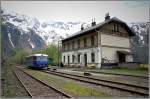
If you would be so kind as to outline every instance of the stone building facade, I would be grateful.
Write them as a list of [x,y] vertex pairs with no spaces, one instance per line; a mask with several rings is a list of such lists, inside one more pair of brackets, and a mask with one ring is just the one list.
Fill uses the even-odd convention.
[[84,29],[82,26],[80,31],[69,37],[62,40],[62,61],[64,65],[69,66],[74,66],[78,67],[78,66],[82,67],[91,66],[96,66],[97,68],[101,68],[102,64],[109,64],[123,62],[131,62],[133,61],[131,49],[130,51],[130,38],[135,35],[134,34],[133,32],[126,23],[115,17],[111,18],[108,14],[105,17],[105,21],[101,23],[97,24],[95,23],[97,22],[93,21],[91,27]]

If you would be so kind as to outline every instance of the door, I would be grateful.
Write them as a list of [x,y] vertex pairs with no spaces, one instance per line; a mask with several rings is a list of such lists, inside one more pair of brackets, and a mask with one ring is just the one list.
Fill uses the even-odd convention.
[[125,62],[125,54],[121,53],[119,53],[119,62]]
[[86,68],[87,66],[87,54],[84,54],[84,62]]

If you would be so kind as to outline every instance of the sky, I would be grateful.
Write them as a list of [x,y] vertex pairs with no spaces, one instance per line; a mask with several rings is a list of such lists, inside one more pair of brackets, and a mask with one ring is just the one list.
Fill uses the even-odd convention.
[[116,17],[128,23],[137,22],[145,22],[149,21],[149,4],[150,4],[148,0],[142,0],[140,1],[1,1],[1,4],[2,8],[8,10],[16,12],[20,14],[22,14],[27,15],[31,17],[35,17],[40,20],[43,21],[60,21],[64,22],[75,21],[80,21],[88,23],[90,23],[94,17],[97,23],[104,21],[105,14],[109,12],[110,17]]

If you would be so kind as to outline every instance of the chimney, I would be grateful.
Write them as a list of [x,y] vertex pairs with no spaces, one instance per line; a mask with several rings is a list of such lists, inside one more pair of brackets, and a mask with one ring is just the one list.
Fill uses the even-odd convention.
[[81,30],[84,30],[83,23],[81,26]]
[[91,25],[93,26],[96,25],[95,18],[93,18],[92,21]]
[[105,16],[105,21],[110,20],[110,18],[109,13],[106,13]]

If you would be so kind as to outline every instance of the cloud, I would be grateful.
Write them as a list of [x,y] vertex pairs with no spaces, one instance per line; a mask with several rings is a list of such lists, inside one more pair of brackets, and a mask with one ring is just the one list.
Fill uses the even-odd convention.
[[113,17],[117,17],[127,22],[142,21],[148,21],[149,19],[149,1],[147,0],[143,0],[139,1],[81,1],[64,1],[60,2],[56,1],[12,1],[14,2],[7,1],[3,1],[2,4],[2,8],[4,8],[23,14],[40,19],[42,21],[47,21],[51,20],[58,21],[65,21],[63,22],[71,21],[75,21],[75,20],[79,21],[81,20],[85,22],[89,23],[93,17],[95,18],[96,22],[101,22],[104,20],[105,14],[106,12],[110,12],[110,16]]
[[132,8],[144,7],[148,7],[149,5],[149,1],[147,0],[143,0],[139,1],[126,1],[124,2],[125,6]]

